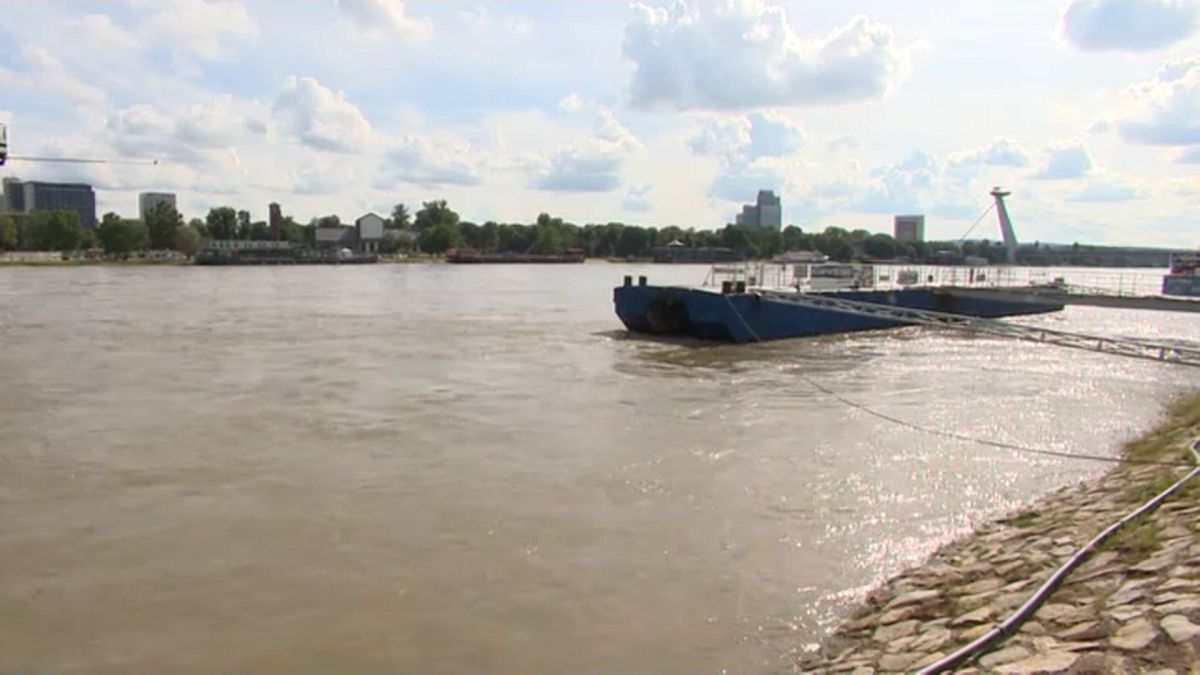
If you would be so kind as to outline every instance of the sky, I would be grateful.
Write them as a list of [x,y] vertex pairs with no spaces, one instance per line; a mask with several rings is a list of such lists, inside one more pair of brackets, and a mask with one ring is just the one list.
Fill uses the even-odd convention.
[[[158,160],[158,165],[10,162],[0,174],[29,179],[85,181],[96,186],[99,211],[136,216],[138,191],[173,191],[186,217],[203,216],[212,206],[231,205],[264,220],[272,200],[300,221],[336,212],[346,222],[370,210],[387,215],[394,204],[444,199],[467,221],[532,222],[541,211],[578,223],[614,222],[707,229],[722,227],[762,188],[781,195],[784,221],[811,231],[833,226],[890,232],[894,213],[924,213],[928,239],[958,239],[986,212],[993,185],[1012,190],[1008,208],[1021,241],[1200,247],[1200,0],[973,0],[619,1],[284,0],[0,0],[0,122],[8,123],[11,155]],[[970,236],[1000,238],[994,216],[988,215]]]

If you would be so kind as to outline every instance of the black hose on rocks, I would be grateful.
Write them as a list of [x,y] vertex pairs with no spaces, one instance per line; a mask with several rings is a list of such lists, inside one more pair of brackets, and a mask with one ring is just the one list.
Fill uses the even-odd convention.
[[1200,473],[1200,438],[1190,446],[1196,465],[1189,473],[1152,499],[1108,527],[1077,551],[1060,567],[1008,618],[972,642],[919,671],[920,675],[930,675],[952,670],[990,650],[998,643],[1017,632],[1026,621],[1033,616],[1072,571],[1086,560],[1094,550],[1123,526],[1142,515],[1155,509],[1175,492]]

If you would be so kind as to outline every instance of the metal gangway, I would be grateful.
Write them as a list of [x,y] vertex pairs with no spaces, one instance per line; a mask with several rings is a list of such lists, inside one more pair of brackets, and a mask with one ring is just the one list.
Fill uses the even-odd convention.
[[854,315],[894,321],[903,324],[913,324],[954,329],[988,335],[1134,358],[1196,367],[1200,367],[1200,349],[1127,338],[1111,338],[1016,324],[999,320],[852,300],[813,293],[792,293],[772,291],[754,291],[766,301],[789,303],[809,308],[835,311]]

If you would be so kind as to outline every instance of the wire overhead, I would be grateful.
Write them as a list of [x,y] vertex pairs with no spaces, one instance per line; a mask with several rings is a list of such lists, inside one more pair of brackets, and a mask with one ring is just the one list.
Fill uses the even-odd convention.
[[121,164],[150,166],[159,164],[159,159],[149,160],[122,159],[84,158],[52,157],[39,157],[10,155],[8,160],[28,161],[62,163],[95,164]]

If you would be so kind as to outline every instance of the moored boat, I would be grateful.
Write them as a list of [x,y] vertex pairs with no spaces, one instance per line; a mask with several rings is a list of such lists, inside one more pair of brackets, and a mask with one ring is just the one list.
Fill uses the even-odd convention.
[[1175,253],[1171,256],[1169,273],[1163,277],[1162,294],[1167,295],[1190,297],[1200,297],[1200,252],[1192,252],[1188,253]]
[[[997,318],[1060,311],[1062,303],[1041,299],[1026,289],[1013,288],[1007,293],[984,296],[964,292],[955,286],[935,285],[922,286],[874,285],[875,274],[866,266],[810,266],[804,266],[805,277],[788,288],[768,288],[755,284],[763,278],[722,279],[718,288],[649,285],[642,276],[635,285],[630,277],[613,291],[616,315],[630,331],[638,333],[688,336],[702,339],[738,343],[890,328],[908,324],[904,321],[880,316],[871,316],[789,302],[789,298],[823,297],[897,308],[931,311],[980,318]],[[834,287],[829,281],[840,280],[840,287]]]
[[457,248],[446,251],[446,261],[450,263],[463,264],[548,264],[581,263],[585,261],[585,256],[581,250],[571,249],[560,254],[506,253],[485,253],[469,248]]

